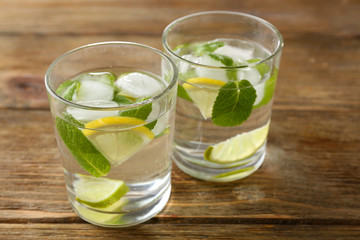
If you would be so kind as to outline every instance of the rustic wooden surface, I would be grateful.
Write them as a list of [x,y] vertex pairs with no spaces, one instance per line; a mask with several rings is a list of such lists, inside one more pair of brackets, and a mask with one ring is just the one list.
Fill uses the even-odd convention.
[[[272,1],[250,0],[89,0],[0,0],[0,239],[360,239],[360,18],[360,0],[278,0]],[[173,188],[170,202],[160,214],[143,224],[125,229],[107,229],[94,226],[83,221],[75,215],[67,201],[59,155],[54,137],[43,80],[44,73],[49,65],[56,57],[69,50],[88,43],[115,40],[134,41],[161,48],[161,33],[166,25],[180,16],[207,10],[231,10],[254,14],[271,22],[282,32],[285,42],[269,138],[268,153],[264,164],[260,170],[248,178],[232,183],[218,184],[198,181],[173,168]]]

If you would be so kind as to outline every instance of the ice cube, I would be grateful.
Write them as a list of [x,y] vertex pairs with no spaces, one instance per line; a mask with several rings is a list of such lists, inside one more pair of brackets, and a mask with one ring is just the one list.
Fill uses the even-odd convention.
[[[219,80],[221,81],[228,82],[228,78],[225,70],[223,69],[217,69],[202,67],[196,67],[196,72],[199,77],[204,77]],[[204,55],[199,58],[199,64],[216,67],[224,67],[225,65],[219,61],[216,60],[207,55]]]
[[253,45],[249,43],[243,44],[241,44],[241,47],[236,47],[228,45],[225,45],[219,48],[214,51],[215,54],[219,54],[227,56],[233,59],[234,61],[235,62],[240,63],[253,58],[254,51],[255,49]]
[[[84,123],[87,122],[101,118],[106,117],[112,116],[116,116],[118,115],[118,111],[101,111],[89,110],[72,107],[67,107],[66,112],[71,115],[77,120]],[[93,101],[79,101],[75,102],[75,103],[87,106],[96,107],[117,107],[120,105],[119,104],[113,101],[95,100],[91,100]]]
[[258,84],[261,80],[261,75],[257,69],[253,67],[253,68],[248,67],[246,68],[242,68],[238,70],[237,74],[237,78],[239,81],[245,79],[249,81],[252,85]]
[[[190,63],[189,63],[185,61],[180,61],[178,67],[178,69],[180,73],[184,73],[190,70]],[[193,55],[187,54],[189,55],[186,55],[180,56],[184,59],[195,63],[199,63],[200,59],[197,57]]]
[[84,79],[80,82],[80,86],[78,90],[73,99],[75,101],[88,101],[99,100],[108,101],[112,100],[114,92],[114,88],[110,85],[103,82],[91,80]]
[[120,90],[120,94],[137,99],[141,98],[145,98],[154,96],[159,93],[160,93],[164,86],[161,82],[145,74],[137,72],[131,72],[133,73],[124,74],[119,77],[115,83],[115,84]]
[[263,98],[264,97],[265,87],[265,83],[260,83],[262,84],[255,85],[254,88],[256,91],[257,97],[254,104],[253,105],[255,106],[259,104]]
[[162,117],[158,118],[156,124],[152,130],[151,131],[155,134],[153,135],[157,136],[164,132],[165,130],[168,126],[169,122],[169,117],[170,113],[168,110]]

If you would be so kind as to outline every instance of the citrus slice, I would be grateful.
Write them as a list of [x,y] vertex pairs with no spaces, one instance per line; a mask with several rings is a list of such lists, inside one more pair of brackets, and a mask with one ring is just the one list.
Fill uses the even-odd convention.
[[204,158],[209,161],[221,164],[227,164],[246,159],[252,155],[262,146],[266,139],[269,127],[269,122],[267,124],[259,128],[249,132],[239,134],[231,138],[217,144],[213,146],[209,146],[206,150],[204,154]]
[[96,224],[96,223],[105,224],[103,223],[110,224],[117,224],[119,221],[123,214],[124,213],[119,213],[124,205],[125,205],[127,201],[122,199],[110,206],[106,208],[104,208],[98,211],[89,208],[83,205],[78,204],[74,204],[74,206],[79,215],[86,220],[92,222]]
[[74,181],[73,185],[76,196],[76,200],[81,203],[94,208],[107,208],[113,205],[119,201],[129,190],[128,186],[125,185],[124,181],[105,178],[98,178],[90,176],[80,174],[76,174],[78,179]]
[[205,119],[210,118],[212,113],[212,109],[216,98],[219,92],[219,89],[226,83],[222,81],[209,78],[189,78],[183,85],[184,88],[193,101],[198,108]]
[[85,129],[82,130],[84,134],[103,155],[115,166],[117,166],[131,157],[151,141],[154,137],[154,134],[146,127],[142,125],[147,123],[143,120],[131,117],[122,117],[115,116],[111,117],[107,117],[98,119],[85,124]]

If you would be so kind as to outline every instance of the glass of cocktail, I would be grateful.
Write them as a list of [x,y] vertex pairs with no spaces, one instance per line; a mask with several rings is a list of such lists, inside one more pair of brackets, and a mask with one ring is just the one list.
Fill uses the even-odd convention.
[[81,218],[93,224],[108,227],[122,227],[134,225],[146,221],[162,210],[168,201],[171,190],[171,157],[177,84],[177,71],[175,65],[165,54],[149,46],[126,42],[107,42],[87,45],[68,52],[54,61],[49,68],[44,78],[55,127],[55,134],[60,151],[68,196],[72,207]]
[[174,159],[178,167],[186,173],[196,178],[211,181],[225,182],[240,179],[253,173],[261,166],[265,158],[267,138],[270,122],[271,111],[283,43],[282,37],[278,30],[268,22],[257,17],[241,13],[222,11],[197,13],[177,19],[166,27],[163,34],[163,46],[177,65],[179,73],[179,80],[176,116]]

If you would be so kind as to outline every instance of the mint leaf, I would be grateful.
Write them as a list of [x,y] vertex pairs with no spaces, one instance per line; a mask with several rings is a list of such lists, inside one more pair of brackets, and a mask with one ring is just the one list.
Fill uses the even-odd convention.
[[[256,69],[257,69],[261,76],[262,77],[271,70],[270,66],[264,63],[260,63],[262,64],[256,65]],[[261,61],[261,59],[249,59],[251,60],[247,60],[246,62],[251,63],[255,63]]]
[[67,100],[72,101],[73,99],[74,94],[78,88],[79,88],[80,84],[79,82],[75,82],[75,81],[68,80],[60,85],[58,89],[57,88],[56,93],[62,97]]
[[178,84],[177,95],[178,97],[182,98],[191,102],[193,102],[193,101],[190,96],[189,96],[187,92],[182,85]]
[[80,86],[80,83],[78,82],[74,82],[70,87],[65,90],[62,96],[63,98],[67,100],[72,101],[73,99],[74,94]]
[[198,76],[195,69],[194,68],[186,72],[180,73],[179,74],[179,79],[185,81],[190,78],[193,78],[198,77]]
[[253,109],[258,108],[265,105],[270,102],[274,94],[275,90],[276,82],[278,73],[278,69],[276,68],[274,68],[273,72],[270,78],[266,80],[264,88],[264,94],[263,98],[257,105],[253,106]]
[[225,45],[225,43],[221,41],[214,41],[216,42],[211,42],[195,47],[194,51],[195,55],[200,56],[206,53],[211,53],[215,51],[217,49]]
[[[148,103],[148,104],[143,105],[134,109],[128,110],[126,110],[120,113],[120,116],[127,117],[131,117],[141,119],[145,121],[147,119],[150,114],[152,110],[152,103]],[[145,126],[151,130],[153,129],[157,121],[155,121],[148,124],[144,125]],[[143,101],[146,99],[141,99],[137,101],[139,102]]]
[[233,66],[233,59],[225,55],[210,53],[209,52],[209,56],[215,60],[220,62],[226,66]]
[[130,99],[123,95],[117,94],[116,94],[113,99],[113,101],[114,101],[120,104],[121,105],[125,105],[134,103],[130,100]]
[[150,130],[152,130],[155,126],[157,122],[157,120],[154,121],[145,125],[144,126],[148,128]]
[[146,120],[150,113],[151,113],[152,109],[152,105],[151,103],[149,104],[143,105],[134,109],[128,110],[124,110],[126,111],[121,112],[120,116],[128,117],[132,117],[144,120]]
[[229,82],[224,85],[220,88],[219,93],[215,101],[212,112],[212,120],[214,124],[221,126],[234,126],[242,124],[250,115],[252,111],[252,107],[256,99],[256,91],[248,80],[241,80],[240,82],[238,81]]
[[61,84],[60,85],[56,91],[56,94],[60,95],[61,97],[63,93],[69,86],[71,86],[74,82],[70,80],[69,80],[67,81],[66,81]]
[[226,69],[226,73],[227,77],[230,81],[236,81],[237,79],[237,69]]
[[78,128],[71,123],[75,123],[79,126],[84,126],[77,121],[70,115],[64,115],[65,120],[59,117],[56,117],[55,122],[58,133],[65,144],[76,160],[82,168],[91,174],[96,177],[104,176],[108,174],[111,168],[109,161],[101,154]]

